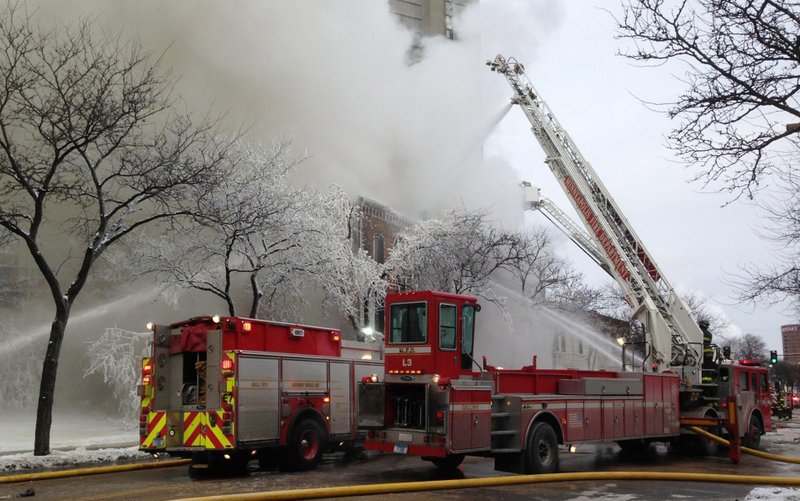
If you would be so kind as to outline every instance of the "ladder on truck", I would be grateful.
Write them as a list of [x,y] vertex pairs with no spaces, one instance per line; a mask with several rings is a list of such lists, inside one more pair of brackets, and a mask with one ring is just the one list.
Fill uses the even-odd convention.
[[648,368],[657,371],[681,369],[683,376],[694,384],[701,383],[702,346],[703,335],[684,303],[670,285],[590,164],[582,155],[564,128],[527,78],[523,65],[514,59],[499,55],[492,61],[486,62],[490,69],[505,76],[514,91],[513,104],[518,104],[530,122],[535,137],[546,154],[546,162],[567,195],[598,248],[603,250],[599,255],[605,264],[604,268],[616,279],[629,303],[634,309],[634,318],[644,326],[649,344],[647,356]]

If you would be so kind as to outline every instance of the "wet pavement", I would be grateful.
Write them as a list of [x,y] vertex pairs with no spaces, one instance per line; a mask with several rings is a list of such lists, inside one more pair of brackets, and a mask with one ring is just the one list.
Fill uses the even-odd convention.
[[[306,472],[257,471],[253,462],[249,474],[237,478],[194,480],[188,478],[186,466],[112,474],[0,485],[0,499],[34,489],[36,500],[53,499],[98,500],[172,499],[184,497],[319,487],[502,476],[509,474],[493,471],[494,461],[490,458],[468,457],[457,471],[444,472],[417,457],[371,454],[347,462],[342,454],[327,455],[317,470]],[[603,500],[694,499],[723,500],[744,499],[755,486],[716,483],[642,481],[583,481],[556,483],[381,495],[381,498],[446,499],[494,499]],[[574,454],[562,449],[560,472],[629,471],[711,473],[800,477],[800,465],[776,462],[745,455],[739,465],[732,464],[725,449],[714,457],[685,457],[672,452],[664,445],[658,444],[645,454],[626,454],[613,445],[583,445]],[[769,433],[762,438],[762,449],[778,454],[800,456],[800,420],[781,423],[780,433]],[[377,499],[376,495],[348,499]]]

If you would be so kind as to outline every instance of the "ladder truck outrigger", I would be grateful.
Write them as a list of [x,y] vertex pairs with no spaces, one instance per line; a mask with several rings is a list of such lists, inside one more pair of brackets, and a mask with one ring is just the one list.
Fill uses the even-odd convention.
[[716,444],[686,429],[696,425],[731,438],[731,460],[739,461],[739,441],[756,448],[763,433],[771,429],[770,394],[767,370],[757,361],[734,362],[721,356],[719,348],[711,343],[710,334],[693,319],[688,309],[666,279],[595,172],[530,83],[520,62],[499,55],[487,65],[507,78],[514,92],[513,103],[519,105],[532,125],[533,133],[547,155],[546,160],[591,235],[573,238],[617,280],[634,310],[634,322],[643,331],[644,341],[638,350],[625,347],[621,371],[538,368],[536,362],[519,369],[505,369],[474,361],[475,316],[480,307],[474,297],[430,291],[388,294],[386,301],[386,338],[384,380],[366,376],[359,386],[359,427],[367,430],[366,449],[420,456],[443,468],[457,467],[466,455],[494,457],[496,470],[524,473],[548,473],[558,470],[558,446],[613,441],[624,449],[644,447],[655,441],[673,442],[699,453],[711,453]]

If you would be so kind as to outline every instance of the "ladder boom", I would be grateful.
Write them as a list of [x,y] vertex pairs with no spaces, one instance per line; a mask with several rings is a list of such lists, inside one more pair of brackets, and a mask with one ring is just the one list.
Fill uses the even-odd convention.
[[533,133],[546,155],[545,161],[567,195],[598,248],[603,250],[600,256],[635,310],[635,318],[643,323],[654,352],[649,356],[653,370],[668,370],[672,365],[690,368],[690,379],[700,381],[700,366],[702,359],[702,333],[683,302],[674,291],[598,176],[526,76],[523,65],[514,59],[498,55],[488,66],[505,77],[514,91],[513,104],[518,104],[530,122]]

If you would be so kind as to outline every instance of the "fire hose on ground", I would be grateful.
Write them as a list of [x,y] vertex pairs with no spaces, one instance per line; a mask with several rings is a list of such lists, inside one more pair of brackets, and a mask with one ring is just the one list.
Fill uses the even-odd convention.
[[[179,501],[210,501],[223,500],[244,501],[267,500],[312,499],[442,490],[519,485],[558,482],[632,480],[702,482],[800,487],[800,478],[748,475],[687,473],[675,472],[636,472],[588,472],[545,474],[450,480],[395,483],[288,490],[242,494],[228,494],[217,496],[183,498]],[[791,463],[800,464],[800,458],[762,452],[745,447],[741,447],[742,452],[766,459]],[[729,441],[708,432],[698,427],[693,426],[688,428],[699,435],[729,446]]]
[[303,489],[241,494],[227,494],[207,497],[183,498],[179,501],[212,501],[221,500],[244,501],[267,500],[311,499],[384,494],[456,489],[493,487],[558,482],[630,480],[733,483],[740,484],[787,486],[800,486],[800,478],[792,477],[752,476],[723,474],[674,473],[652,472],[583,472],[581,473],[568,473],[525,475],[469,479],[411,482]]
[[20,482],[62,478],[128,471],[167,467],[189,464],[191,460],[185,459],[174,460],[106,466],[66,470],[51,471],[0,476],[0,485]]
[[[741,451],[745,453],[766,459],[783,462],[798,464],[800,464],[800,458],[782,455],[768,453],[749,448],[742,446]],[[697,434],[727,446],[730,445],[729,441],[700,428],[692,425],[689,429]]]
[[[183,498],[184,501],[197,500],[249,500],[312,499],[331,497],[342,497],[363,495],[486,487],[495,487],[542,483],[575,481],[628,480],[688,481],[800,487],[800,478],[792,477],[759,476],[747,475],[647,472],[580,472],[465,479],[378,484],[289,490],[243,494],[231,494],[194,498]],[[174,460],[34,473],[0,476],[0,484],[60,478],[176,466],[188,464],[189,460]],[[800,458],[773,454],[742,447],[743,452],[765,459],[800,464]],[[728,446],[729,442],[698,427],[689,427],[692,432]]]

